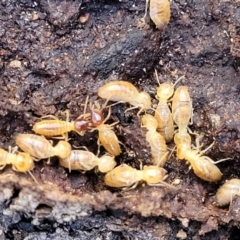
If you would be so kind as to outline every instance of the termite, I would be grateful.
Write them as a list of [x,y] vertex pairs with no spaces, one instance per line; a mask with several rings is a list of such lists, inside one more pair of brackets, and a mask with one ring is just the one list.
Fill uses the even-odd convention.
[[215,202],[216,205],[220,206],[224,206],[230,204],[234,198],[236,196],[240,194],[240,179],[231,179],[226,182],[218,189],[216,194],[214,198]]
[[68,142],[64,141],[59,141],[56,146],[52,146],[52,144],[46,139],[44,137],[33,134],[19,134],[16,138],[16,143],[24,152],[28,153],[35,158],[37,158],[33,160],[37,160],[49,158],[55,156],[57,156],[61,158],[66,158],[71,152],[71,146]]
[[84,112],[84,114],[83,114],[74,121],[69,121],[69,113],[70,112],[66,111],[66,119],[65,121],[61,120],[54,116],[50,115],[43,117],[49,117],[53,118],[53,120],[47,119],[49,120],[43,120],[39,122],[35,123],[32,130],[36,133],[47,137],[60,136],[65,136],[65,141],[68,138],[67,133],[71,131],[75,131],[76,132],[80,135],[84,135],[85,131],[89,126],[89,118],[90,114],[85,113],[88,100],[88,96],[85,103]]
[[147,13],[148,5],[149,1],[150,1],[149,12],[151,20],[153,21],[157,28],[162,30],[166,27],[170,20],[170,14],[171,16],[170,8],[170,4],[169,0],[150,0],[146,0],[146,5],[144,18],[146,17]]
[[215,164],[221,161],[215,162],[210,158],[206,156],[203,156],[203,153],[207,151],[212,145],[210,146],[206,149],[202,151],[199,150],[199,146],[198,145],[196,150],[191,149],[191,138],[186,129],[185,132],[183,131],[176,133],[174,137],[174,141],[177,147],[177,157],[180,159],[184,159],[188,161],[191,165],[195,174],[200,178],[206,181],[212,182],[220,180],[222,176],[222,174],[218,167]]
[[118,188],[132,189],[136,187],[138,183],[138,182],[143,181],[147,182],[148,185],[154,186],[165,185],[171,188],[175,189],[176,188],[162,181],[167,177],[167,171],[164,169],[160,167],[156,166],[144,166],[143,170],[138,170],[129,166],[125,164],[123,164],[115,168],[106,174],[104,179],[107,186]]
[[8,152],[3,149],[0,149],[0,170],[1,170],[8,164],[12,164],[12,169],[15,171],[25,173],[27,171],[37,184],[38,183],[30,171],[31,170],[34,168],[34,162],[32,158],[29,153],[20,152],[16,154],[15,153],[16,150],[11,151],[13,152]]
[[174,133],[174,127],[172,118],[172,114],[168,106],[167,100],[173,95],[174,89],[173,84],[167,82],[165,83],[160,84],[157,90],[157,97],[159,101],[159,102],[155,111],[155,117],[158,123],[158,130],[167,142],[169,142],[173,139]]
[[155,118],[157,119],[158,125],[158,131],[163,137],[166,141],[166,142],[170,142],[173,138],[174,134],[174,127],[173,123],[172,114],[168,106],[168,102],[170,97],[173,95],[175,85],[185,76],[180,77],[174,84],[167,82],[160,84],[160,83],[157,72],[155,69],[155,73],[157,81],[159,85],[157,89],[157,96],[156,96],[159,101],[157,107],[155,111]]
[[161,134],[156,131],[158,125],[157,121],[152,115],[148,114],[142,116],[142,125],[148,129],[148,131],[146,135],[146,139],[149,144],[151,148],[151,152],[153,163],[153,165],[156,165],[160,167],[163,167],[167,160],[168,155],[167,146],[165,141]]
[[97,166],[99,171],[104,173],[109,171],[113,169],[116,165],[116,163],[114,159],[114,157],[108,155],[104,155],[100,158],[88,151],[80,150],[72,150],[70,155],[68,157],[64,158],[60,158],[59,161],[60,165],[70,170],[79,170],[88,171],[92,169]]
[[99,88],[98,92],[98,96],[104,99],[123,103],[127,103],[127,102],[134,106],[134,107],[128,109],[128,110],[138,108],[140,108],[138,115],[143,111],[148,110],[151,106],[151,99],[149,94],[145,92],[139,92],[136,87],[129,82],[125,81],[113,81]]
[[189,124],[193,114],[192,111],[193,111],[192,106],[192,101],[189,94],[188,89],[186,86],[181,86],[177,88],[174,94],[172,101],[172,114],[174,122],[176,123],[179,129],[180,132],[181,130],[182,129],[187,129],[188,125]]
[[92,126],[92,131],[97,130],[98,130],[98,141],[99,145],[102,145],[107,151],[109,153],[114,156],[118,156],[121,152],[121,151],[118,139],[116,135],[112,129],[112,127],[118,123],[118,122],[113,123],[109,125],[104,123],[110,118],[111,113],[111,109],[109,106],[109,109],[108,114],[105,120],[101,109],[94,109],[94,105],[91,105],[90,109],[91,115],[91,121],[90,119]]

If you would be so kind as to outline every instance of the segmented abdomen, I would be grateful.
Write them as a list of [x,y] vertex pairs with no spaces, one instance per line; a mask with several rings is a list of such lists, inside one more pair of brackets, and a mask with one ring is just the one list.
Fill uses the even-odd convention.
[[159,102],[159,103],[156,109],[155,117],[158,123],[158,131],[166,141],[166,142],[170,142],[173,138],[174,134],[174,128],[171,111],[170,110],[166,102]]
[[71,170],[81,170],[88,171],[92,169],[97,166],[98,162],[98,158],[92,153],[88,151],[80,150],[72,150],[70,155],[68,157],[59,160],[60,165]]
[[34,124],[33,129],[34,132],[41,135],[48,136],[54,136],[63,135],[63,134],[68,132],[74,130],[73,124],[69,122],[58,120],[44,120]]

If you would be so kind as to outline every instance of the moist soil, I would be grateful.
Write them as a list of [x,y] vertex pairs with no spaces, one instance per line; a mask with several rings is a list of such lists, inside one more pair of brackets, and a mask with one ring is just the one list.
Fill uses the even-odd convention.
[[[181,80],[176,86],[187,85],[193,104],[193,123],[189,126],[192,131],[202,135],[202,149],[206,148],[214,141],[214,146],[204,154],[215,160],[231,157],[231,160],[217,164],[223,174],[221,181],[210,183],[199,179],[193,172],[185,161],[178,160],[175,151],[164,167],[168,172],[167,182],[179,188],[175,190],[162,186],[155,187],[140,183],[135,189],[124,191],[107,187],[104,183],[104,174],[94,171],[85,172],[69,171],[60,166],[57,158],[52,158],[49,165],[46,160],[36,162],[32,173],[39,183],[34,182],[30,175],[13,171],[9,165],[1,170],[0,225],[1,239],[168,239],[238,239],[240,220],[240,197],[234,198],[229,206],[221,207],[214,205],[213,197],[219,186],[229,179],[240,177],[240,142],[239,138],[240,126],[239,78],[240,62],[240,2],[236,0],[179,0],[171,1],[171,19],[165,30],[158,30],[148,16],[144,20],[145,0],[102,1],[60,0],[2,0],[0,4],[0,98],[0,147],[7,150],[9,146],[15,146],[15,137],[21,133],[32,133],[32,125],[45,115],[53,115],[61,119],[66,119],[65,110],[69,111],[71,121],[83,113],[84,103],[88,95],[90,102],[98,101],[104,103],[97,95],[98,88],[108,82],[115,80],[125,80],[134,84],[139,90],[148,92],[152,98],[152,106],[156,107],[157,101],[155,97],[158,84],[154,73],[157,69],[160,82]],[[125,163],[136,168],[151,164],[150,148],[145,138],[146,131],[141,125],[137,109],[125,112],[129,108],[129,104],[119,104],[112,107],[111,117],[107,123],[120,122],[113,128],[121,142],[122,154],[116,158],[118,164]],[[86,146],[91,152],[96,153],[98,136],[97,131],[87,131],[83,137],[73,132],[69,133],[71,146]],[[169,142],[169,148],[174,148],[174,142]],[[101,155],[105,153],[102,147]]]

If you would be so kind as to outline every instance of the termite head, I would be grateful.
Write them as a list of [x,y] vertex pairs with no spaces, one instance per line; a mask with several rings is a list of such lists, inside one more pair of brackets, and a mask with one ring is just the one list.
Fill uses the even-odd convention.
[[94,127],[98,126],[102,124],[104,120],[104,116],[103,115],[102,110],[96,109],[91,109],[91,123],[93,127]]
[[100,172],[105,173],[110,171],[116,166],[116,162],[113,156],[105,155],[99,158],[98,168]]
[[140,92],[137,98],[137,101],[136,101],[138,106],[145,110],[149,109],[151,106],[151,98],[149,94],[145,92]]
[[164,169],[160,167],[156,166],[144,166],[142,174],[142,179],[148,183],[149,184],[154,184],[159,183],[163,181],[167,173],[168,172]]
[[12,163],[13,167],[14,170],[17,171],[22,172],[26,172],[32,169],[33,169],[34,165],[34,163],[32,157],[27,153],[22,152],[18,153],[16,158],[14,159]]
[[142,125],[148,129],[150,131],[152,129],[156,130],[158,125],[158,123],[155,117],[149,114],[145,114],[144,116],[143,114],[142,121]]
[[60,157],[58,158],[65,158],[69,156],[71,152],[71,145],[67,142],[62,140],[60,141],[59,141],[55,147],[56,151],[57,151],[56,155]]
[[161,84],[160,84],[157,90],[157,95],[158,99],[166,100],[166,101],[173,95],[174,91],[174,85],[171,83],[166,82]]
[[87,130],[88,127],[90,123],[90,121],[82,118],[79,118],[74,121],[74,126],[76,130],[77,131],[79,132]]

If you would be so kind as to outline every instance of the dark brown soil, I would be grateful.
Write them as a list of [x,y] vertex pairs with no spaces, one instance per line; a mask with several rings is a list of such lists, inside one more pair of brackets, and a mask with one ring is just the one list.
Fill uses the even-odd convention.
[[[158,84],[154,75],[154,68],[158,71],[160,81],[176,81],[180,76],[185,76],[179,85],[188,85],[193,102],[194,112],[192,130],[205,135],[202,141],[204,149],[215,140],[215,146],[205,154],[215,160],[231,157],[231,161],[222,162],[218,165],[223,174],[221,181],[214,183],[208,183],[198,178],[188,167],[185,161],[178,161],[174,153],[165,167],[169,174],[168,183],[180,182],[180,188],[177,192],[164,187],[152,187],[141,184],[135,189],[126,192],[109,188],[104,185],[103,174],[92,171],[86,173],[74,172],[70,173],[59,165],[57,159],[52,159],[50,166],[44,161],[38,162],[32,172],[40,184],[36,184],[29,175],[13,172],[9,166],[3,169],[0,177],[1,187],[0,208],[0,239],[170,239],[238,239],[240,222],[240,197],[234,199],[230,207],[220,208],[213,205],[211,199],[220,185],[228,179],[240,177],[240,123],[240,103],[239,98],[240,80],[240,2],[236,0],[179,0],[171,1],[171,21],[164,31],[158,31],[148,17],[144,26],[141,20],[144,14],[145,0],[122,1],[40,0],[1,0],[0,7],[0,131],[1,140],[0,147],[6,149],[10,146],[15,146],[15,138],[17,134],[26,132],[31,133],[32,126],[40,117],[51,114],[63,118],[62,111],[69,110],[71,120],[82,114],[85,100],[88,94],[91,102],[97,99],[96,93],[99,87],[112,80],[121,79],[131,82],[139,89],[149,92],[152,98],[153,105],[157,103],[155,96]],[[141,128],[136,110],[123,113],[129,106],[124,103],[112,107],[112,117],[109,122],[120,121],[115,130],[122,144],[122,154],[116,159],[119,164],[124,162],[139,169],[139,159],[145,164],[151,164],[150,149],[145,139],[145,129]],[[97,132],[86,132],[84,138],[74,133],[70,133],[70,144],[77,146],[86,146],[96,154],[97,148]],[[170,142],[169,147],[175,146]]]

